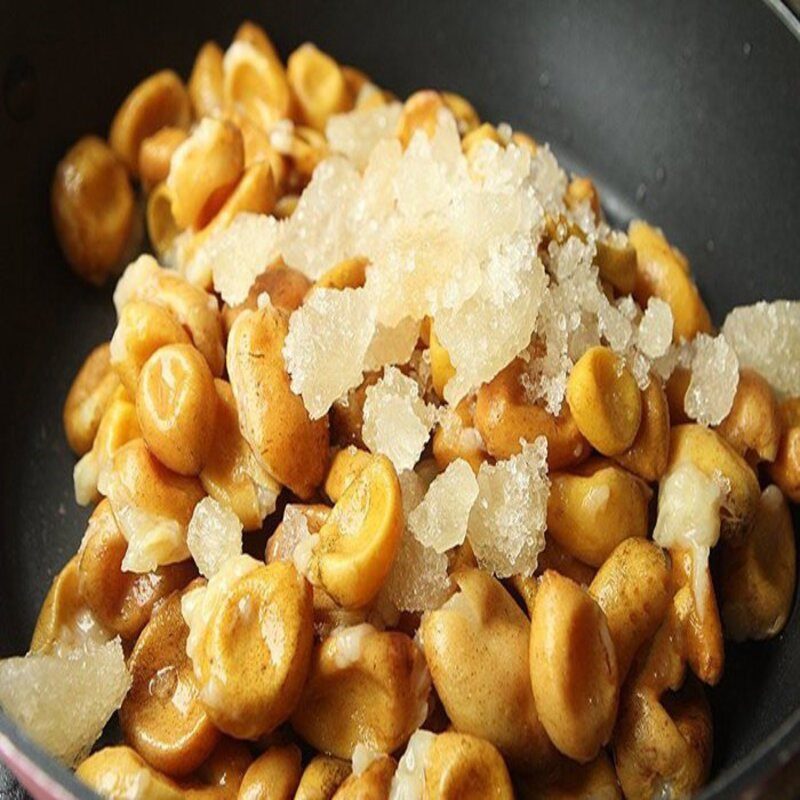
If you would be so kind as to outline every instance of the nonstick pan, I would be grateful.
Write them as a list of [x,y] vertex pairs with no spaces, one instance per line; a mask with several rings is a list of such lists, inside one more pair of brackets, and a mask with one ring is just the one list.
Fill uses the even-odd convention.
[[[138,80],[168,65],[187,75],[198,46],[211,37],[226,43],[241,20],[248,17],[264,25],[284,54],[310,38],[343,62],[358,65],[401,96],[421,87],[450,88],[470,98],[485,119],[506,121],[550,143],[567,167],[596,178],[609,218],[619,224],[638,214],[663,227],[689,258],[717,323],[730,307],[757,299],[800,298],[800,25],[777,0],[605,0],[598,2],[571,0],[394,0],[186,3],[169,0],[109,1],[62,3],[0,2],[0,72],[3,96],[0,106],[0,284],[2,288],[0,416],[0,657],[24,652],[49,581],[77,549],[87,516],[72,497],[72,458],[61,430],[60,411],[69,383],[90,348],[111,335],[115,323],[109,292],[89,289],[70,274],[57,250],[48,215],[48,186],[56,160],[83,132],[105,133],[116,106]],[[800,793],[800,615],[795,614],[783,635],[768,643],[728,647],[727,674],[711,695],[716,729],[713,780],[702,797],[797,797]],[[90,793],[34,746],[0,714],[0,757],[11,763],[40,797],[91,797]],[[18,793],[7,773],[0,780],[0,795]]]

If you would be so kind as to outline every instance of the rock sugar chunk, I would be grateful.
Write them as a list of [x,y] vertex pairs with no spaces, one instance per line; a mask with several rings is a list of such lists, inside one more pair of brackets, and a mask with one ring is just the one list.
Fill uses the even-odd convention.
[[691,344],[691,376],[684,402],[685,411],[689,417],[704,425],[717,425],[728,415],[733,405],[739,378],[739,363],[736,353],[724,336],[712,337],[706,334],[698,334]]
[[242,523],[233,511],[207,496],[196,505],[188,527],[187,540],[188,548],[201,574],[207,578],[211,578],[227,559],[242,553]]

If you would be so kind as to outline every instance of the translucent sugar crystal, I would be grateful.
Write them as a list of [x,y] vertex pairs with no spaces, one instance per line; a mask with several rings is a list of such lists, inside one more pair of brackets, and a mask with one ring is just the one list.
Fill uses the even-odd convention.
[[782,395],[800,396],[800,301],[781,300],[769,303],[762,301],[753,305],[735,308],[728,315],[721,331],[735,351],[741,365],[755,369]]
[[242,523],[233,511],[210,497],[205,497],[195,507],[188,529],[187,542],[191,554],[201,574],[207,578],[211,578],[228,558],[238,555],[242,552]]
[[373,108],[334,115],[329,120],[326,127],[326,137],[332,151],[344,155],[361,171],[365,168],[372,150],[379,141],[394,136],[402,110],[402,104],[395,102]]
[[[447,556],[421,544],[407,528],[403,534],[393,565],[381,594],[388,602],[400,611],[419,612],[439,607],[447,598],[450,592]],[[409,470],[399,474],[403,501],[404,514],[407,520],[427,492],[425,481],[414,471]]]
[[431,747],[436,738],[436,734],[419,728],[409,739],[404,754],[400,759],[391,783],[389,795],[389,800],[422,800],[426,795],[425,769]]
[[353,165],[342,157],[331,157],[320,163],[315,170],[311,181],[302,194],[295,210],[286,225],[285,234],[282,240],[282,255],[288,265],[301,271],[314,281],[327,270],[348,256],[355,255],[352,251],[352,238],[347,211],[354,202],[359,185],[359,174]]
[[111,715],[120,707],[132,683],[119,638],[110,642],[55,655],[30,654],[22,658],[10,658],[0,662],[0,708],[36,742],[59,761],[71,766],[85,757],[102,732]]
[[648,302],[647,307],[639,324],[637,336],[637,347],[643,354],[651,359],[656,359],[664,356],[669,349],[672,341],[673,327],[673,316],[669,304],[659,298],[651,297]]
[[438,553],[442,553],[462,543],[466,537],[470,512],[478,494],[478,485],[472,469],[464,459],[456,459],[448,465],[445,471],[436,477],[431,484],[423,500],[408,517],[408,526],[416,538],[423,544],[434,549]]
[[283,561],[292,562],[296,550],[299,545],[311,537],[307,517],[303,512],[302,507],[294,504],[286,504],[281,525],[281,536],[275,540],[275,546],[273,552],[274,559]]
[[310,293],[302,306],[292,314],[289,323],[289,331],[284,344],[283,354],[291,379],[291,389],[302,396],[306,408],[313,419],[321,418],[336,400],[361,382],[365,356],[373,337],[375,326],[375,310],[365,289],[317,289]]
[[531,161],[531,172],[532,182],[538,198],[546,212],[554,216],[564,209],[564,198],[568,181],[566,174],[559,165],[547,144],[538,147],[536,152]]
[[387,367],[381,379],[367,389],[363,412],[362,438],[369,449],[374,453],[381,453],[390,459],[398,473],[413,468],[419,459],[436,419],[435,409],[427,404],[420,396],[420,390],[416,381],[406,376],[394,367]]
[[208,271],[212,276],[215,290],[229,306],[244,302],[255,278],[278,258],[281,225],[274,217],[252,213],[239,213],[229,226],[213,234],[197,251],[187,271]]
[[412,355],[418,340],[420,325],[419,321],[409,318],[405,318],[397,325],[390,328],[379,323],[376,327],[374,334],[366,355],[364,367],[366,371],[376,371],[388,364],[404,364],[408,362]]
[[549,481],[547,475],[547,443],[545,437],[539,437],[533,444],[525,443],[520,454],[494,465],[482,463],[477,478],[479,493],[470,516],[468,537],[480,566],[500,577],[508,577],[515,574],[531,575],[537,566],[538,555],[544,547]]
[[704,425],[717,425],[727,416],[733,405],[739,378],[739,363],[736,353],[723,335],[712,337],[706,334],[698,334],[692,342],[691,379],[684,399],[684,408],[689,417]]

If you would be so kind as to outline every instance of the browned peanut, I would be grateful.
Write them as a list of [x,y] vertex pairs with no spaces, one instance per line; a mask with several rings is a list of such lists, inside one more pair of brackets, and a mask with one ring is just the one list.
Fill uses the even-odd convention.
[[442,411],[440,421],[435,431],[432,443],[434,457],[439,468],[443,470],[452,462],[460,458],[465,460],[477,475],[480,467],[489,457],[480,434],[474,426],[474,399],[466,398],[453,410]]
[[227,362],[231,385],[239,410],[242,432],[267,471],[303,499],[308,499],[324,478],[327,466],[329,436],[327,418],[311,421],[301,398],[292,392],[282,352],[289,325],[282,313],[273,308],[266,307],[255,311],[243,311],[235,322],[229,336]]
[[265,565],[244,554],[227,560],[205,587],[187,593],[183,599],[183,613],[190,630],[187,648],[200,689],[200,697],[214,723],[223,731],[239,738],[255,739],[272,731],[287,719],[297,704],[308,673],[313,639],[311,587],[292,565],[282,562]]
[[526,401],[520,379],[524,363],[517,360],[501,371],[492,381],[479,388],[475,413],[475,424],[482,437],[489,453],[499,459],[504,459],[521,452],[520,438],[532,443],[539,435],[545,435],[548,443],[548,464],[550,469],[562,469],[578,463],[588,457],[591,449],[579,429],[566,403],[558,417],[553,416],[543,406]]
[[595,260],[601,279],[611,285],[620,294],[625,295],[633,293],[637,271],[637,261],[635,248],[623,237],[621,239],[613,234],[606,238],[597,239]]
[[692,422],[685,410],[685,398],[691,378],[691,373],[689,369],[678,366],[673,371],[665,386],[667,396],[671,425],[683,424]]
[[777,635],[786,624],[794,597],[796,581],[796,548],[791,514],[782,493],[772,484],[761,495],[755,522],[742,543],[723,543],[719,581],[720,607],[726,635],[735,640],[772,638]]
[[454,575],[459,591],[440,608],[423,615],[421,627],[425,653],[435,687],[449,718],[457,731],[484,738],[496,746],[512,767],[525,771],[539,771],[555,758],[555,752],[539,719],[531,686],[528,651],[530,627],[526,616],[499,582],[480,570],[465,570]]
[[153,769],[132,749],[126,746],[105,747],[94,753],[81,763],[76,770],[76,776],[85,784],[101,796],[113,800],[128,800],[133,797],[149,800],[182,800],[184,795],[179,786],[165,776]]
[[125,169],[105,143],[97,137],[87,136],[78,141],[67,153],[56,168],[51,189],[51,209],[54,228],[64,257],[76,274],[95,285],[102,285],[120,261],[129,242],[134,222],[134,196]]
[[178,75],[170,70],[164,70],[149,77],[136,86],[121,105],[112,122],[109,137],[111,147],[133,176],[138,175],[140,145],[143,141],[164,127],[188,128],[191,121],[191,103],[185,87]]
[[202,470],[199,477],[204,489],[218,502],[231,508],[238,517],[246,531],[259,530],[266,516],[273,511],[281,487],[260,465],[240,431],[238,410],[230,385],[220,379],[216,379],[217,407],[213,438]]
[[366,280],[366,271],[369,264],[368,260],[360,257],[346,259],[335,264],[319,277],[315,284],[315,288],[329,288],[342,290],[348,288],[359,288],[363,286]]
[[182,231],[175,220],[172,211],[172,196],[164,181],[152,188],[148,196],[145,215],[148,237],[154,251],[158,257],[164,260],[175,260],[179,249],[179,244],[186,240],[181,235]]
[[589,586],[589,591],[605,614],[610,635],[615,647],[620,683],[623,683],[637,652],[644,643],[650,640],[663,621],[672,598],[671,570],[668,557],[662,549],[646,539],[632,538],[622,542],[601,567]]
[[170,162],[173,154],[186,139],[188,134],[182,128],[164,127],[149,137],[143,140],[139,152],[139,173],[143,188],[148,192],[156,185],[166,180],[170,170]]
[[369,625],[360,625],[335,632],[314,649],[309,677],[292,718],[292,726],[303,739],[316,748],[348,760],[359,743],[383,753],[391,752],[402,746],[426,717],[430,679],[422,653],[409,637],[399,632],[379,632]]
[[630,471],[644,480],[650,482],[659,480],[666,470],[669,458],[670,426],[670,416],[666,393],[659,378],[651,374],[649,386],[642,393],[642,415],[639,429],[633,442],[628,449],[615,456],[614,460]]
[[363,409],[366,398],[366,390],[377,382],[382,374],[378,372],[370,372],[365,375],[361,384],[348,392],[345,398],[335,401],[329,413],[331,429],[331,443],[343,447],[351,446],[365,447],[362,436],[363,420]]
[[589,586],[596,573],[595,569],[569,554],[558,543],[552,536],[547,536],[544,550],[539,555],[537,566],[537,574],[542,574],[546,569],[551,569],[571,579],[580,585]]
[[410,95],[404,104],[402,114],[398,124],[397,136],[405,148],[417,130],[421,130],[429,137],[433,136],[437,127],[439,110],[446,106],[442,97],[437,91],[423,90]]
[[227,737],[223,737],[209,757],[194,774],[180,784],[185,800],[236,800],[238,792],[244,776],[253,759],[249,749],[244,743]]
[[745,368],[740,371],[739,381],[731,410],[728,415],[715,429],[750,463],[761,461],[773,462],[777,456],[783,425],[775,395],[767,381],[758,373],[751,369]]
[[185,586],[197,575],[196,570],[190,560],[160,567],[152,572],[140,574],[121,570],[127,547],[127,541],[120,531],[107,500],[102,500],[90,518],[84,538],[78,566],[79,591],[93,614],[110,633],[128,641],[134,640],[147,623],[156,604],[172,592]]
[[188,83],[188,92],[196,118],[201,118],[212,114],[220,110],[223,104],[223,53],[221,49],[216,43],[208,41],[198,51]]
[[302,45],[289,56],[287,63],[287,78],[300,111],[301,121],[319,131],[324,132],[327,121],[331,115],[345,111],[352,107],[353,100],[341,69],[331,57],[319,50],[313,44],[307,43]]
[[566,203],[569,208],[576,209],[584,202],[588,202],[594,217],[599,222],[602,218],[602,210],[598,191],[594,183],[590,178],[574,176],[568,184],[565,199]]
[[297,745],[290,744],[283,746],[272,746],[254,761],[246,772],[239,788],[238,800],[293,800],[300,781],[301,771],[301,753]]
[[331,756],[316,755],[304,769],[293,800],[331,800],[338,789],[351,773],[351,767],[348,762]]
[[326,494],[333,503],[337,502],[357,476],[371,463],[373,457],[369,452],[351,446],[338,451],[333,457],[325,480],[324,489]]
[[136,395],[136,410],[143,437],[151,451],[165,466],[182,475],[197,475],[202,470],[213,438],[217,399],[213,376],[204,357],[191,344],[168,344],[156,350],[143,366],[139,377]]
[[260,25],[249,20],[245,20],[239,27],[234,36],[234,41],[241,41],[248,42],[265,55],[277,61],[280,60],[276,49],[266,32]]
[[600,606],[577,584],[553,571],[548,571],[540,578],[531,619],[530,666],[532,687],[540,719],[549,737],[562,753],[583,763],[593,760],[610,738],[616,718],[620,684],[614,646],[605,616]]
[[491,141],[500,146],[504,144],[496,129],[492,124],[484,122],[477,127],[463,135],[461,143],[463,152],[470,161],[474,158],[481,144],[486,141]]
[[633,297],[644,307],[651,296],[659,297],[669,304],[674,319],[673,338],[677,343],[682,339],[691,340],[698,332],[710,333],[712,329],[709,313],[690,274],[688,262],[683,254],[669,244],[661,231],[640,220],[634,220],[629,224],[628,234],[630,242],[637,251],[637,274]]
[[119,385],[119,380],[111,368],[109,343],[103,343],[95,348],[86,359],[71,385],[65,403],[62,416],[67,441],[74,452],[79,456],[88,452],[91,448],[103,415],[115,392]]
[[451,92],[442,92],[441,95],[445,105],[452,113],[456,120],[459,134],[463,136],[478,128],[480,124],[480,118],[471,103],[459,94]]
[[209,756],[221,737],[198,698],[199,691],[186,650],[188,629],[182,617],[180,594],[175,592],[158,606],[139,637],[128,661],[128,667],[132,677],[132,685],[120,710],[120,722],[125,740],[155,768],[173,777],[183,777],[197,769]]
[[800,503],[800,398],[790,398],[781,403],[780,410],[783,423],[783,430],[777,455],[773,464],[769,465],[769,474],[773,481],[777,484],[788,499],[795,503]]
[[332,800],[389,800],[391,784],[398,764],[389,756],[381,756],[369,764],[363,771],[358,773],[354,772],[344,781],[334,795]]
[[518,800],[623,800],[613,763],[604,750],[594,761],[584,764],[579,764],[565,759],[552,776],[548,776],[545,784],[539,776],[527,780],[517,781]]
[[602,565],[620,542],[630,537],[646,537],[648,529],[648,506],[652,492],[642,481],[607,459],[595,458],[573,469],[571,473],[552,473],[547,518],[548,532],[569,554],[587,564],[597,567]]

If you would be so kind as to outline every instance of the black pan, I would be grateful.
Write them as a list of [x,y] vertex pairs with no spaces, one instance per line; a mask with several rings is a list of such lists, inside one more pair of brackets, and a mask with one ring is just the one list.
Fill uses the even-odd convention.
[[[604,0],[495,0],[491,2],[402,0],[182,3],[166,0],[41,3],[1,1],[0,62],[4,92],[0,112],[0,276],[4,313],[1,321],[0,452],[0,657],[24,652],[50,579],[77,549],[87,516],[72,500],[72,458],[61,431],[60,410],[70,381],[90,347],[110,336],[115,321],[108,291],[92,291],[70,275],[58,252],[49,223],[48,188],[54,165],[66,148],[84,132],[105,133],[115,107],[140,78],[169,65],[187,75],[198,46],[209,37],[225,43],[246,16],[264,24],[284,54],[310,38],[343,62],[358,65],[401,96],[421,87],[449,88],[470,97],[484,118],[509,123],[550,142],[566,166],[596,178],[609,217],[619,224],[638,214],[662,226],[690,259],[717,323],[730,307],[758,299],[800,298],[800,25],[777,0]],[[702,797],[798,797],[797,768],[785,767],[800,749],[800,614],[770,643],[730,647],[723,685],[711,692],[716,730],[713,781]],[[91,796],[0,716],[0,751],[12,749],[78,798]]]

